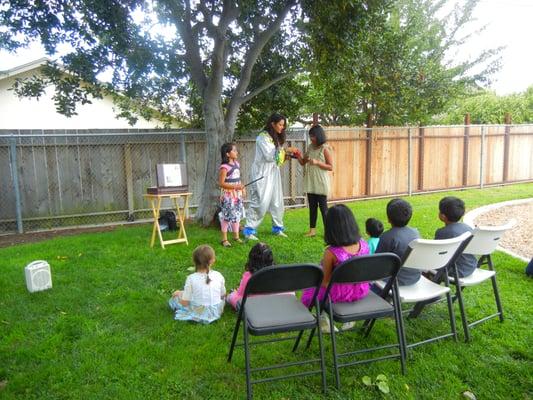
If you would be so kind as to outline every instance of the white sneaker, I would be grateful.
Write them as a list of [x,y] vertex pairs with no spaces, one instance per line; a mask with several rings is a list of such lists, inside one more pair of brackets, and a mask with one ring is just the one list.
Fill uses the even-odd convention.
[[255,241],[259,241],[259,239],[253,234],[249,234],[251,235],[246,235],[245,238],[247,240]]
[[341,329],[343,331],[349,330],[353,328],[355,326],[356,322],[354,321],[349,321],[351,322],[344,323],[342,324]]
[[[320,316],[320,322],[319,320],[320,329],[322,333],[329,334],[331,333],[330,326],[329,318],[327,314],[323,311]],[[333,326],[334,327],[334,331],[337,332],[339,331],[337,327]]]
[[288,236],[282,231],[280,231],[276,233],[276,236],[287,238]]

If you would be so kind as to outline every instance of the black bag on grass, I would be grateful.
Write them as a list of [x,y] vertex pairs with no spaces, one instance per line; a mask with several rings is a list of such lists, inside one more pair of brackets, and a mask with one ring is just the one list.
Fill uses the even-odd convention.
[[160,228],[163,231],[167,230],[171,231],[175,231],[178,229],[176,213],[171,210],[167,210],[160,213],[160,216],[158,220]]

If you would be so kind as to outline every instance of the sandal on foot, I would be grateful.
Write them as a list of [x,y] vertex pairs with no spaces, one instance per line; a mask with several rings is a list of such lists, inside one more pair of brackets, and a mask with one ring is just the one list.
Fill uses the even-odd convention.
[[221,240],[221,245],[224,247],[230,247],[232,246],[230,242],[227,240],[223,240],[222,242]]
[[234,238],[234,241],[238,243],[244,243],[243,240],[242,240],[239,238]]

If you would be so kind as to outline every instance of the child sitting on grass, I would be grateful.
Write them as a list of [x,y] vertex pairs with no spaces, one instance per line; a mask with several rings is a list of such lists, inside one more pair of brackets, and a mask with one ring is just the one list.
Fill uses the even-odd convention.
[[175,313],[174,320],[193,321],[208,324],[220,318],[222,314],[224,306],[224,297],[226,292],[224,277],[218,271],[210,270],[215,261],[215,252],[209,245],[201,245],[194,250],[192,256],[197,271],[187,277],[183,291],[175,291],[172,297],[169,301],[169,306]]
[[227,296],[226,301],[236,310],[238,310],[246,288],[247,283],[253,274],[263,268],[274,264],[274,260],[272,250],[267,244],[260,242],[253,246],[250,251],[248,256],[248,260],[245,266],[245,271],[242,276],[238,289],[233,291]]
[[[473,232],[472,228],[468,225],[460,221],[465,212],[465,206],[464,201],[454,196],[449,196],[441,199],[439,203],[439,219],[444,222],[445,226],[436,230],[435,235],[435,239],[445,239],[454,238],[466,232]],[[461,254],[458,258],[455,264],[459,277],[465,277],[471,275],[475,270],[477,266],[477,261],[475,256],[470,254]]]
[[373,218],[368,218],[365,223],[366,232],[369,237],[368,243],[369,249],[369,254],[374,254],[378,245],[380,235],[384,232],[384,227],[381,221],[377,219]]
[[[378,245],[376,249],[376,253],[393,252],[402,259],[411,241],[420,237],[417,230],[407,226],[412,216],[412,207],[408,202],[402,199],[396,198],[389,201],[386,209],[388,220],[391,225],[391,229],[383,233],[380,237]],[[397,276],[398,285],[411,285],[416,283],[421,277],[420,271],[415,269],[402,267]]]

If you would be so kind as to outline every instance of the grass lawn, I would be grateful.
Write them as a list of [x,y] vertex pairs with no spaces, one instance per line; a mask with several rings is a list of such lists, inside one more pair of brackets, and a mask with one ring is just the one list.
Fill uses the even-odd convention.
[[[228,290],[238,285],[251,244],[235,245],[227,250],[219,245],[219,231],[190,224],[187,229],[190,245],[149,248],[151,225],[125,227],[103,233],[89,233],[0,249],[0,399],[217,399],[246,397],[243,348],[238,348],[231,365],[225,362],[236,315],[227,307],[221,320],[207,326],[174,321],[166,303],[173,290],[181,289],[191,265],[191,252],[199,244],[212,243],[217,255],[216,267],[225,277]],[[325,336],[329,388],[326,399],[386,398],[403,399],[460,399],[467,389],[481,399],[533,399],[533,280],[525,277],[523,262],[499,252],[494,257],[505,315],[503,324],[494,319],[473,328],[471,343],[464,343],[457,304],[455,309],[459,331],[459,342],[447,340],[415,348],[410,353],[405,376],[400,373],[399,362],[391,360],[341,370],[342,391],[334,390],[329,336]],[[509,186],[414,196],[408,199],[413,204],[414,215],[410,225],[419,229],[422,237],[431,238],[438,227],[437,204],[443,195],[452,194],[464,199],[469,209],[491,203],[533,196],[533,183]],[[321,238],[302,238],[308,223],[308,210],[288,210],[285,219],[289,239],[273,237],[269,232],[269,217],[260,228],[259,237],[272,245],[277,263],[319,262],[324,248]],[[319,375],[292,381],[282,381],[254,386],[255,399],[298,399],[321,398]],[[406,321],[407,339],[422,338],[434,329],[448,330],[446,306],[442,303],[426,309],[419,319]],[[35,259],[46,259],[52,267],[53,289],[33,294],[26,292],[23,267]],[[495,308],[490,283],[465,292],[467,306],[472,317],[486,315]],[[386,221],[385,206],[389,198],[349,203],[361,226],[370,215]],[[255,348],[251,361],[294,360],[289,341]],[[368,344],[384,343],[394,338],[393,320],[377,322]],[[391,394],[383,395],[375,388],[368,388],[361,382],[364,375],[374,377],[384,373],[389,381]],[[341,344],[364,342],[356,331],[341,337]],[[312,351],[318,347],[315,339]]]

